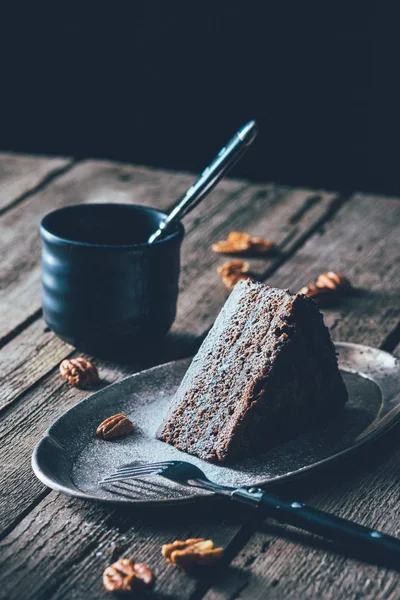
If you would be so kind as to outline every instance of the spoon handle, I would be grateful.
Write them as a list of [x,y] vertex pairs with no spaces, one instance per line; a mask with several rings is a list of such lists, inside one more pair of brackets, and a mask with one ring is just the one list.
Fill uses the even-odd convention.
[[150,244],[171,230],[178,221],[187,214],[203,199],[234,164],[238,161],[257,135],[257,126],[255,121],[250,121],[239,130],[233,137],[220,151],[216,157],[212,162],[201,174],[199,178],[187,191],[184,195],[177,203],[167,217],[161,224],[158,230],[152,234],[148,240]]

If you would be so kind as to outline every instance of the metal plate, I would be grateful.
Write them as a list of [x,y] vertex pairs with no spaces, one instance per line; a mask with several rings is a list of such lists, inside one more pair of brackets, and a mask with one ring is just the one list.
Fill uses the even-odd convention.
[[[100,480],[121,465],[134,462],[149,462],[173,459],[188,460],[202,468],[208,477],[218,483],[234,486],[247,485],[265,486],[283,482],[320,467],[372,440],[395,423],[400,413],[400,363],[388,353],[369,347],[345,343],[336,343],[339,356],[339,365],[349,392],[349,401],[342,415],[334,420],[330,419],[300,436],[255,457],[245,459],[226,467],[213,465],[183,453],[155,438],[155,432],[173,395],[190,363],[189,359],[166,364],[131,376],[92,395],[76,405],[55,421],[35,448],[32,459],[33,470],[39,479],[51,488],[77,497],[94,500],[145,505],[187,502],[211,494],[178,485],[158,477],[120,482],[106,487],[98,485]],[[94,433],[98,424],[106,418],[119,412],[125,412],[136,425],[133,435],[112,441],[100,440]]]

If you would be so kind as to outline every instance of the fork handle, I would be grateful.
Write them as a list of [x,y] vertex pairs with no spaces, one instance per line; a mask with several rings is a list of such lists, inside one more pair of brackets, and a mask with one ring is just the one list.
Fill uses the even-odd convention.
[[372,554],[380,559],[386,558],[395,561],[396,566],[400,564],[400,539],[389,536],[383,533],[311,507],[301,502],[289,502],[268,494],[256,487],[243,487],[233,491],[231,497],[235,500],[257,507],[264,512],[266,516],[272,517],[279,522],[289,524],[320,536],[328,538],[343,545]]

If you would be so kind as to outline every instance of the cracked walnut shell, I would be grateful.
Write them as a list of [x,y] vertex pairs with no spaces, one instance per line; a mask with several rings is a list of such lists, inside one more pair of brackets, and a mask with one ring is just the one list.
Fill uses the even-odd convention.
[[149,567],[143,563],[137,563],[129,559],[121,559],[106,568],[103,574],[103,584],[105,589],[109,592],[131,592],[149,590],[153,588],[155,579],[153,574]]
[[162,555],[169,562],[177,565],[185,569],[189,569],[195,565],[212,565],[222,558],[224,552],[223,547],[215,548],[213,540],[206,540],[203,538],[190,538],[184,541],[176,541],[162,546]]
[[59,368],[61,376],[71,385],[75,387],[82,388],[95,384],[99,381],[99,376],[96,368],[88,359],[81,357],[77,358],[71,359],[66,359],[62,361]]
[[265,254],[271,251],[275,246],[273,242],[257,237],[252,237],[248,234],[243,232],[231,232],[226,240],[222,240],[212,245],[212,250],[218,253],[225,253],[230,254],[252,252],[254,253]]
[[250,267],[249,262],[238,259],[237,260],[229,261],[218,267],[217,271],[221,278],[224,284],[228,289],[232,290],[238,281],[244,279],[251,279],[249,272]]
[[127,435],[133,431],[133,425],[129,418],[127,417],[125,413],[119,413],[106,419],[98,426],[96,430],[96,434],[100,437],[106,440]]

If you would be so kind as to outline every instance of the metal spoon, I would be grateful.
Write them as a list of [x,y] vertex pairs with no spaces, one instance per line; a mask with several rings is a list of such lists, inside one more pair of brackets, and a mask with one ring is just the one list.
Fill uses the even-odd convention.
[[224,147],[220,151],[216,157],[212,162],[202,173],[199,178],[187,191],[184,195],[177,203],[169,214],[156,231],[149,237],[148,242],[150,244],[159,239],[173,229],[176,224],[198,204],[238,160],[244,153],[256,137],[258,129],[255,121],[253,120],[242,127]]

